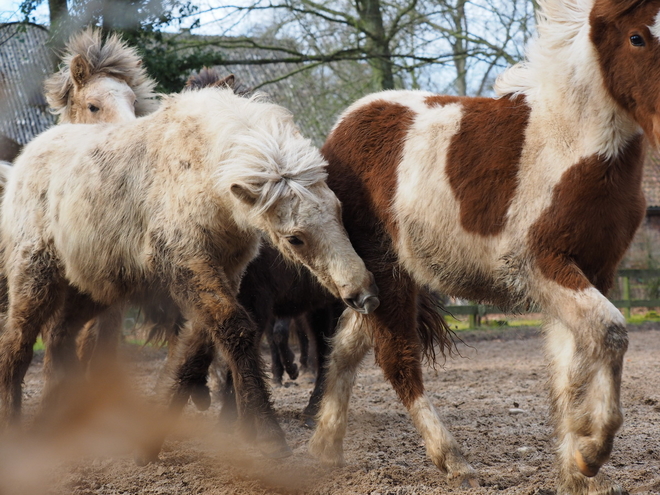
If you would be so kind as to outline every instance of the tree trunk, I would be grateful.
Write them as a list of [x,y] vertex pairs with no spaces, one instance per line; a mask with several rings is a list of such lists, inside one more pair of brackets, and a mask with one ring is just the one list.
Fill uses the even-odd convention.
[[67,0],[49,0],[49,10],[50,26],[49,33],[50,37],[49,42],[49,46],[53,49],[52,52],[55,53],[64,47],[69,35],[68,28],[69,20]]
[[468,31],[467,26],[467,20],[465,14],[465,6],[466,0],[457,0],[456,7],[453,12],[452,17],[456,34],[455,40],[452,44],[453,56],[453,60],[456,71],[455,89],[458,95],[463,96],[467,95],[467,73],[466,64],[467,42],[463,36],[467,35]]
[[394,89],[393,64],[391,57],[391,53],[389,42],[386,38],[380,4],[380,0],[356,0],[356,8],[363,26],[362,31],[367,35],[367,39],[364,49],[368,57],[368,62],[372,69],[372,83],[375,90],[381,90]]

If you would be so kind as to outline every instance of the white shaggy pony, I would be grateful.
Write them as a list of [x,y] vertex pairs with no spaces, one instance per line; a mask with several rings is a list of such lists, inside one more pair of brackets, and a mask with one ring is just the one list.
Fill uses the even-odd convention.
[[[157,113],[124,124],[60,125],[44,133],[28,145],[16,161],[2,207],[2,239],[5,250],[10,304],[6,330],[0,338],[0,396],[5,420],[19,417],[22,380],[31,359],[33,343],[45,322],[54,321],[51,349],[54,372],[46,391],[52,393],[77,366],[70,343],[84,323],[114,304],[157,292],[177,303],[193,328],[182,348],[196,353],[200,342],[211,341],[227,358],[235,376],[242,430],[259,432],[267,453],[286,453],[288,448],[269,401],[251,320],[235,299],[241,276],[248,262],[256,255],[263,234],[288,258],[306,265],[330,291],[358,311],[369,313],[379,304],[373,278],[354,251],[341,224],[339,202],[325,183],[325,160],[299,133],[286,109],[257,98],[241,98],[228,89],[203,89],[166,98]],[[201,363],[187,362],[179,367],[170,405],[177,410],[189,393],[187,379]]]

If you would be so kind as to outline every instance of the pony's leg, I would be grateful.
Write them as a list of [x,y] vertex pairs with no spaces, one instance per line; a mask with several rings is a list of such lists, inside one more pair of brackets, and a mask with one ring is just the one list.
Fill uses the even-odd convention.
[[271,356],[271,365],[272,383],[275,385],[282,385],[282,381],[284,372],[284,367],[282,362],[277,344],[274,337],[274,326],[271,320],[264,328],[264,332],[267,341]]
[[[44,368],[45,384],[42,405],[43,414],[47,414],[55,407],[59,405],[64,388],[72,385],[72,380],[82,376],[82,367],[77,355],[76,338],[79,332],[88,321],[103,311],[105,307],[96,303],[87,296],[72,288],[68,288],[63,291],[65,295],[63,309],[47,330],[43,332],[45,344]],[[103,329],[99,327],[99,338]]]
[[295,324],[295,328],[299,343],[300,349],[300,374],[307,372],[309,368],[309,338],[306,330],[307,322],[305,317],[301,316],[296,319]]
[[343,465],[343,440],[346,431],[349,401],[357,370],[365,355],[371,347],[371,336],[364,325],[366,317],[350,309],[346,309],[339,321],[337,332],[332,341],[332,351],[329,359],[327,373],[325,379],[325,388],[317,420],[317,427],[309,443],[309,449],[311,453],[325,463],[335,465]]
[[376,360],[382,369],[386,378],[392,385],[399,398],[408,410],[417,429],[425,441],[427,454],[433,463],[451,479],[472,486],[478,486],[473,468],[467,463],[455,439],[441,421],[432,403],[424,389],[421,362],[421,344],[417,330],[417,290],[411,280],[401,274],[395,281],[385,274],[376,282],[380,288],[381,305],[373,316],[372,329],[375,347]]
[[22,398],[22,382],[33,356],[33,347],[39,333],[62,303],[62,296],[60,279],[54,267],[56,264],[48,250],[35,250],[28,259],[23,259],[7,264],[13,268],[8,278],[11,294],[11,298],[5,330],[0,336],[0,402],[2,409],[0,420],[2,424],[16,422],[20,417]]
[[332,347],[329,344],[329,339],[334,335],[338,317],[335,313],[341,314],[343,308],[343,304],[332,303],[325,307],[311,311],[309,314],[309,326],[315,338],[316,357],[317,365],[317,374],[315,386],[307,406],[303,412],[303,417],[304,425],[309,428],[315,427],[316,423],[315,419],[319,411],[324,392],[327,370],[327,364]]
[[[285,440],[284,433],[278,423],[270,401],[262,360],[255,341],[258,331],[245,309],[237,302],[231,284],[220,269],[203,261],[197,260],[181,271],[172,290],[172,297],[184,308],[188,308],[192,316],[194,333],[201,335],[195,342],[203,357],[203,367],[195,362],[195,352],[190,352],[174,378],[183,385],[191,380],[196,380],[200,372],[205,378],[213,351],[204,346],[210,342],[212,346],[221,351],[232,371],[236,392],[239,417],[239,428],[245,435],[256,434],[265,455],[276,457],[290,455],[291,451]],[[256,424],[256,431],[252,431],[252,424]]]
[[88,362],[90,376],[93,378],[103,378],[116,364],[118,347],[122,332],[125,309],[125,304],[115,304],[104,310],[95,318],[96,334],[96,343],[92,353]]
[[290,318],[284,319],[277,319],[273,326],[273,340],[275,344],[283,366],[290,378],[293,380],[297,379],[299,373],[298,368],[295,362],[295,356],[289,346],[289,340]]
[[602,464],[606,462],[612,450],[614,437],[623,420],[620,404],[620,389],[623,359],[628,343],[625,320],[620,312],[595,288],[578,291],[572,291],[547,282],[544,287],[542,304],[551,317],[546,327],[547,351],[551,361],[551,401],[555,430],[558,464],[560,477],[558,494],[564,495],[571,494],[588,495],[618,493],[620,489],[610,483],[604,475],[597,474]]

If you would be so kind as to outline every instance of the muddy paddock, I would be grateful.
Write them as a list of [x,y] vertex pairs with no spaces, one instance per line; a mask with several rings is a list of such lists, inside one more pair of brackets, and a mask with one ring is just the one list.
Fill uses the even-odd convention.
[[[36,412],[42,385],[42,358],[38,354],[27,375],[24,392],[26,420],[22,432],[9,432],[0,444],[0,495],[27,494],[269,494],[446,494],[554,494],[545,364],[540,337],[534,329],[462,333],[466,343],[459,346],[462,356],[448,360],[443,368],[425,370],[425,384],[442,418],[462,446],[467,458],[480,474],[481,489],[453,488],[425,456],[424,447],[405,410],[368,355],[354,388],[345,447],[347,464],[344,468],[325,469],[307,454],[306,444],[312,432],[302,427],[299,417],[313,387],[310,377],[304,375],[273,389],[273,401],[295,455],[283,461],[269,460],[218,423],[219,401],[215,400],[207,412],[198,412],[191,404],[168,438],[158,463],[138,468],[133,461],[134,443],[158,423],[139,402],[154,399],[165,350],[124,346],[122,370],[94,390],[84,389],[75,399],[83,406],[54,421],[47,412],[39,417]],[[660,494],[660,325],[645,325],[630,328],[630,342],[623,382],[624,425],[617,438],[612,458],[604,469],[632,494]]]

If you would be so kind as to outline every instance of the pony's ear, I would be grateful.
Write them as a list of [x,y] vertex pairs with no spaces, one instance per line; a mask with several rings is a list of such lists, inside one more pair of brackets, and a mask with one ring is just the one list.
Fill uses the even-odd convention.
[[231,74],[217,81],[217,82],[213,84],[213,86],[218,87],[222,87],[224,86],[229,88],[232,89],[234,88],[235,80],[235,75]]
[[82,56],[78,54],[71,60],[70,67],[70,71],[75,84],[79,87],[83,86],[88,80],[91,72],[91,68],[89,64]]
[[249,206],[253,206],[257,203],[258,196],[254,194],[245,187],[237,183],[231,185],[230,189],[233,195],[241,201]]

